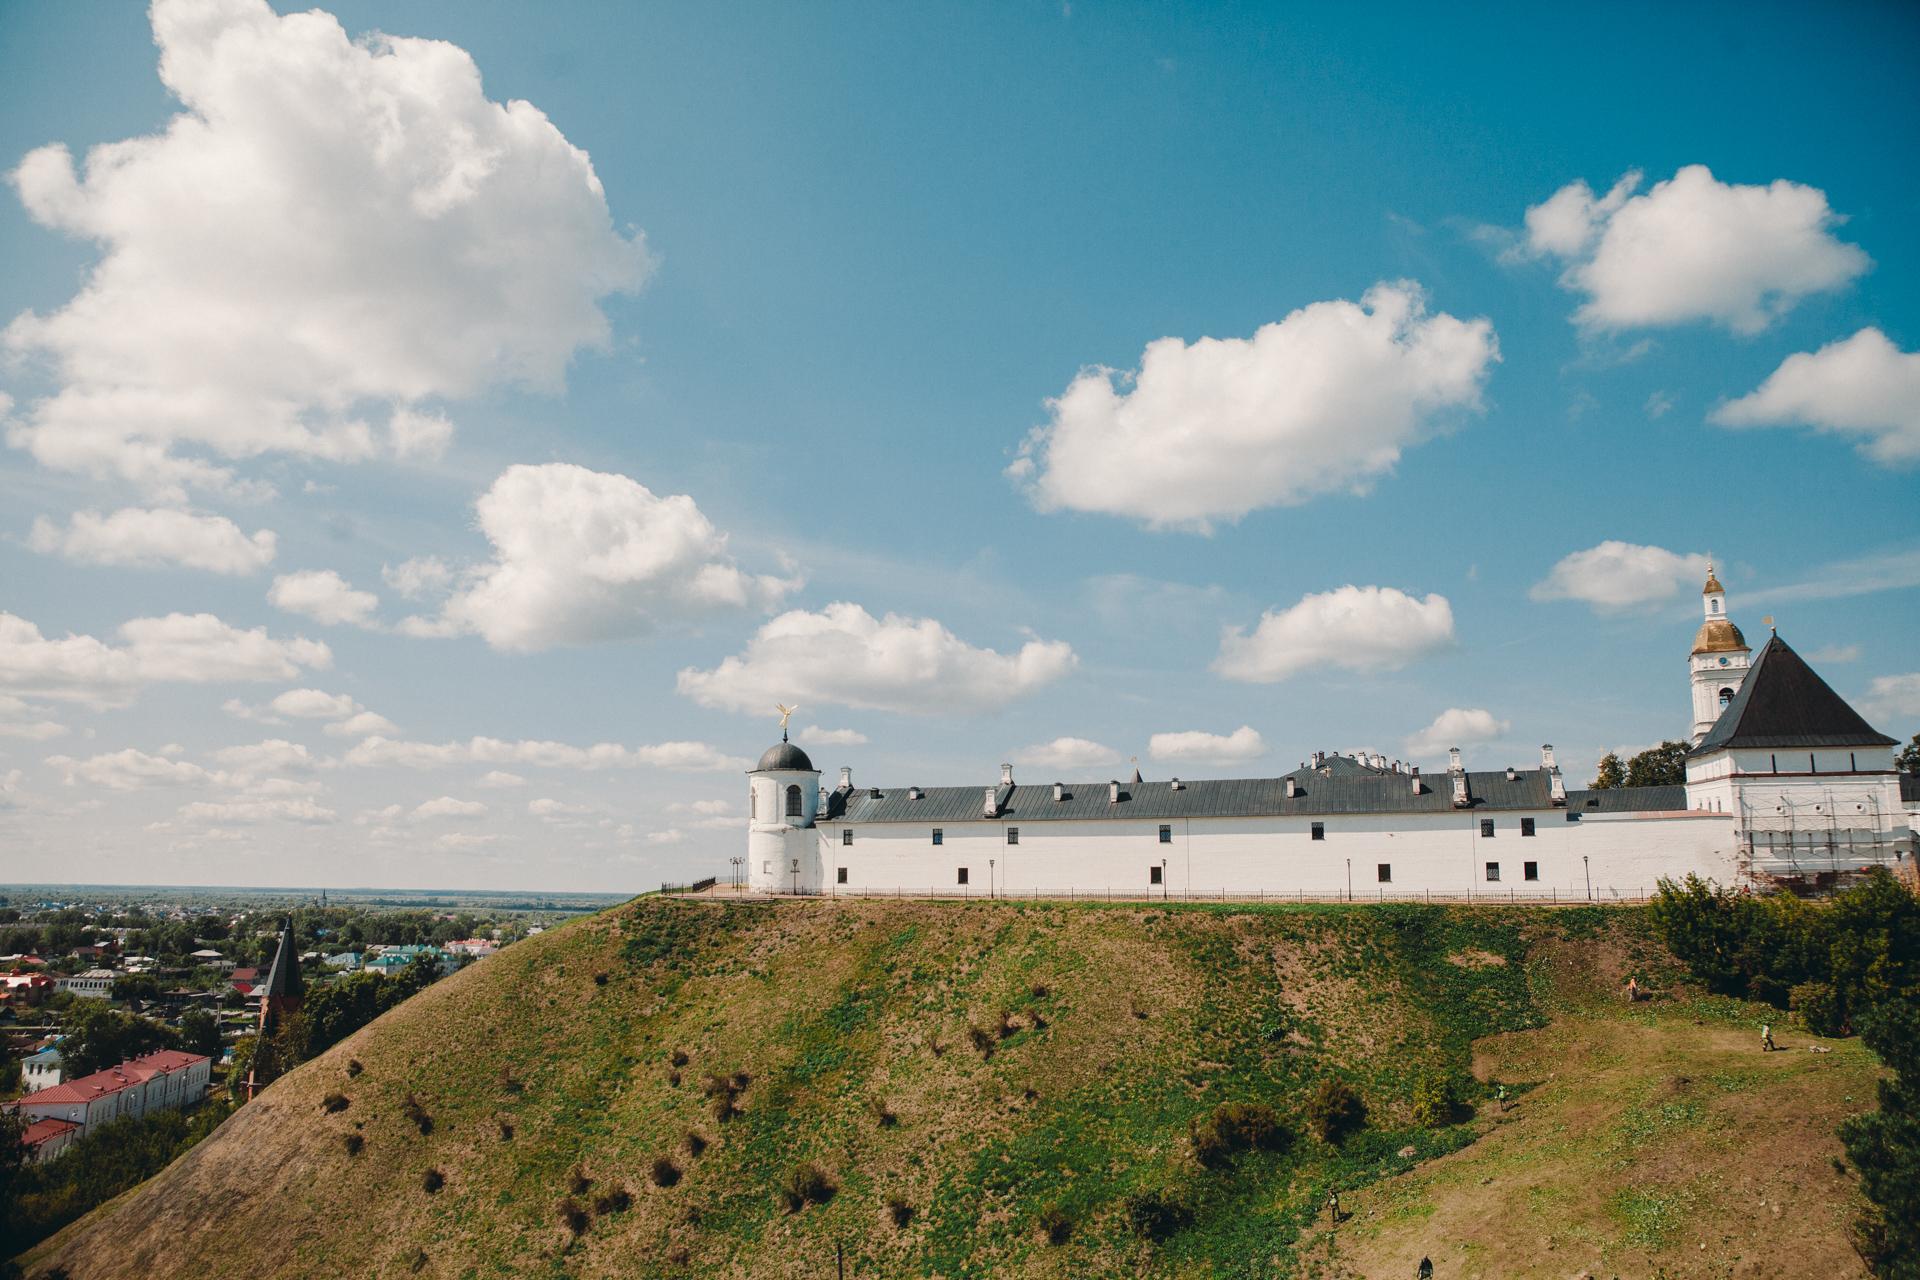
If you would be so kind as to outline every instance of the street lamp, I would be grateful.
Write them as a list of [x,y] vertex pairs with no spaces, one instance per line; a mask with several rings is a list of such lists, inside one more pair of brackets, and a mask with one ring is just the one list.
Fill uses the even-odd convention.
[[1163,857],[1161,860],[1161,869],[1162,873],[1161,880],[1163,891],[1163,902],[1168,901],[1167,866],[1167,859]]
[[1349,856],[1346,860],[1347,898],[1348,902],[1352,900],[1351,867],[1351,859]]
[[1588,855],[1582,854],[1583,870],[1586,881],[1587,896],[1590,902],[1592,899],[1592,893],[1589,860]]
[[995,888],[995,868],[997,860],[990,857],[989,864],[989,895],[990,899],[996,897]]

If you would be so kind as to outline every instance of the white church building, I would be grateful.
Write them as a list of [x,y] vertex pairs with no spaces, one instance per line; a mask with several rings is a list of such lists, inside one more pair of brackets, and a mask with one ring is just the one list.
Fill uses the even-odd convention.
[[1661,878],[1696,874],[1726,885],[1820,887],[1871,865],[1898,867],[1915,852],[1912,829],[1920,799],[1894,765],[1896,740],[1875,730],[1775,634],[1755,655],[1727,614],[1724,589],[1710,571],[1703,593],[1703,618],[1689,658],[1693,736],[1684,785],[1589,790],[1568,788],[1549,745],[1529,768],[1468,769],[1456,747],[1443,775],[1369,753],[1324,754],[1279,777],[1239,779],[1022,783],[1005,764],[995,785],[857,787],[847,767],[830,790],[804,750],[784,737],[750,771],[748,886],[773,894],[1407,899],[1432,895],[1572,901],[1645,897]]

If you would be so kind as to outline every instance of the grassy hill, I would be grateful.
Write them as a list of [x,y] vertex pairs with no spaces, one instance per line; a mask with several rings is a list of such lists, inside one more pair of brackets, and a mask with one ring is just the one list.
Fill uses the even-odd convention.
[[[441,982],[273,1086],[163,1174],[76,1223],[23,1260],[29,1277],[63,1265],[74,1280],[206,1276],[834,1276],[838,1249],[851,1276],[1401,1276],[1430,1253],[1441,1275],[1863,1275],[1843,1239],[1857,1193],[1835,1165],[1837,1120],[1871,1105],[1872,1058],[1852,1043],[1762,1057],[1746,1006],[1692,996],[1635,911],[849,902],[732,904],[644,899],[540,936]],[[1292,1144],[1205,1167],[1195,1160],[1189,1128],[1221,1102],[1267,1102],[1300,1132]],[[1348,1081],[1367,1101],[1370,1123],[1338,1146],[1307,1136],[1297,1116],[1325,1078]],[[1413,1121],[1415,1087],[1446,1077],[1470,1105],[1436,1128]],[[1628,1010],[1615,994],[1630,970],[1674,997]],[[1141,1239],[1132,1222],[1147,1205],[1167,1206],[1164,1241]],[[1321,1205],[1336,1186],[1351,1217],[1330,1229]],[[1496,1079],[1517,1099],[1504,1114],[1486,1095]]]

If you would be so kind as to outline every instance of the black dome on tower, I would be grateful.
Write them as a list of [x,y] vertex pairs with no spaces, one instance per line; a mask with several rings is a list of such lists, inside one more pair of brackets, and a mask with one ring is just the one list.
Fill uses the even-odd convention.
[[800,771],[815,772],[814,766],[805,752],[790,742],[784,740],[768,749],[761,757],[754,771]]

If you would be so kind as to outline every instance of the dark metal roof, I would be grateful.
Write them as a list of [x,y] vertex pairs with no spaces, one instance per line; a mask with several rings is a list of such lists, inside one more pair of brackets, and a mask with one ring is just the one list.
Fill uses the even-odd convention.
[[1689,807],[1684,784],[1570,791],[1568,799],[1568,810],[1583,813],[1652,812],[1667,812],[1685,810]]
[[811,759],[796,745],[783,739],[783,741],[769,748],[761,757],[753,772],[784,770],[815,772]]
[[286,917],[283,922],[275,954],[267,979],[259,989],[264,997],[295,997],[303,995],[304,983],[300,969],[291,919]]
[[[1454,812],[1448,774],[1422,775],[1416,796],[1413,774],[1388,772],[1327,776],[1304,769],[1276,778],[1199,780],[1184,782],[1177,791],[1171,782],[1120,782],[1118,801],[1109,800],[1110,782],[1063,783],[1063,798],[1055,800],[1053,784],[998,788],[999,810],[991,820],[1014,823],[1060,820],[1299,816]],[[860,823],[933,823],[989,820],[984,808],[986,786],[921,788],[915,800],[909,787],[860,789],[833,792],[821,820]],[[1471,812],[1552,809],[1550,774],[1538,768],[1518,771],[1510,781],[1505,771],[1468,772]],[[1687,808],[1683,787],[1625,789],[1602,793],[1602,802],[1585,813]],[[1286,777],[1296,780],[1296,796],[1286,797]]]
[[1724,749],[1884,746],[1895,745],[1895,740],[1873,729],[1851,706],[1828,686],[1785,641],[1774,635],[1761,650],[1739,690],[1702,741],[1689,753],[1693,756]]

